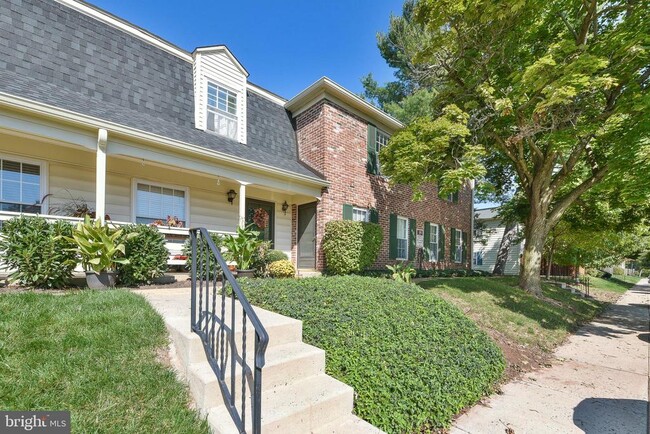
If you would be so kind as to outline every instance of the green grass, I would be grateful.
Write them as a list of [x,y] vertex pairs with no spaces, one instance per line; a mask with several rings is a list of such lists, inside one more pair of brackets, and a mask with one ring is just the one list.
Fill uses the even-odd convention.
[[455,307],[437,296],[414,285],[369,277],[349,276],[305,279],[259,279],[243,281],[244,291],[253,304],[303,321],[304,341],[327,351],[326,368],[327,373],[355,388],[355,414],[390,433],[416,433],[431,432],[440,427],[448,426],[453,416],[485,395],[501,377],[505,364],[500,350],[489,337]]
[[564,340],[569,333],[573,331],[582,323],[587,322],[602,311],[607,304],[596,300],[581,297],[554,285],[544,285],[543,293],[550,301],[535,297],[518,288],[516,278],[494,278],[475,277],[471,278],[441,278],[420,282],[420,286],[452,302],[477,322],[483,329],[495,330],[509,340],[522,345],[533,345],[544,351],[549,351]]
[[591,277],[590,280],[591,286],[597,289],[611,292],[622,293],[626,291],[637,284],[641,278],[636,276],[622,276],[620,277],[613,277],[609,279],[605,279],[596,277]]
[[84,291],[58,295],[40,293],[0,294],[0,408],[4,410],[71,410],[72,431],[78,433],[208,433],[207,423],[188,407],[189,398],[186,388],[176,380],[174,373],[157,359],[157,353],[166,354],[167,337],[163,321],[141,297],[126,291],[115,290],[102,292]]

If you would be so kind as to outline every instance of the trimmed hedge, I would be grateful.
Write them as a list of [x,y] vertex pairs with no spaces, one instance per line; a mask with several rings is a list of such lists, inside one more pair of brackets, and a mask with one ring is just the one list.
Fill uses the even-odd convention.
[[129,260],[128,264],[118,265],[118,276],[121,284],[128,286],[133,286],[151,283],[154,279],[163,275],[168,268],[167,264],[169,253],[165,245],[165,237],[155,226],[149,225],[137,224],[122,227],[125,235],[132,233],[138,233],[137,237],[129,239],[125,242],[125,257]]
[[[416,269],[416,278],[452,277],[484,277],[491,276],[491,273],[479,270],[463,269]],[[353,274],[355,274],[368,277],[391,278],[392,271],[386,269],[367,269]]]
[[505,363],[501,351],[492,340],[455,307],[435,295],[416,286],[383,279],[354,276],[288,280],[257,279],[241,281],[244,292],[253,304],[303,321],[303,335],[306,342],[327,351],[326,372],[351,386],[356,390],[355,413],[369,422],[390,433],[429,432],[449,425],[452,417],[465,407],[473,404],[490,391],[503,372]]
[[75,245],[64,237],[72,237],[72,225],[66,222],[58,221],[51,223],[41,217],[20,216],[4,222],[0,231],[1,268],[14,270],[9,275],[9,281],[15,283],[32,288],[61,288],[67,286],[77,263]]
[[372,265],[376,261],[383,239],[383,233],[379,224],[346,220],[341,221],[331,221],[326,223],[322,246],[326,261],[326,265],[328,273],[337,275],[348,274],[361,271]]

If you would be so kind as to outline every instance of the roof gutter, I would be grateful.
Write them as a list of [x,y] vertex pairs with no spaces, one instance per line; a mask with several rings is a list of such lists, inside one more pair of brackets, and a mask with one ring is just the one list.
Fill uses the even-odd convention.
[[314,98],[318,97],[320,93],[324,92],[338,98],[371,118],[377,119],[384,123],[388,127],[398,130],[402,129],[406,126],[401,122],[378,108],[369,103],[345,88],[341,86],[327,77],[322,77],[314,83],[286,102],[285,107],[289,111],[294,112],[301,109],[305,104],[310,102]]
[[329,181],[298,174],[261,163],[243,159],[220,152],[208,149],[185,142],[158,135],[134,128],[93,117],[9,94],[0,91],[0,105],[27,112],[40,114],[52,119],[91,128],[106,129],[113,133],[119,134],[135,140],[165,145],[176,150],[180,149],[192,154],[214,158],[248,169],[263,170],[275,175],[318,186],[329,186]]

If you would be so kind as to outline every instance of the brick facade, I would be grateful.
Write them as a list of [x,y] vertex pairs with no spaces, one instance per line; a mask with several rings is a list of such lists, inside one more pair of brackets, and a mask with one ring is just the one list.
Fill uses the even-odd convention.
[[342,219],[343,205],[349,204],[363,208],[375,208],[379,214],[379,223],[383,228],[384,240],[378,259],[373,268],[381,268],[396,261],[389,259],[389,215],[393,213],[411,219],[416,219],[418,230],[423,230],[425,221],[444,225],[447,231],[444,263],[423,263],[426,268],[470,267],[471,261],[471,238],[468,244],[468,252],[465,264],[455,264],[450,259],[451,238],[449,228],[457,228],[471,235],[472,194],[471,189],[465,188],[459,194],[458,204],[438,198],[436,187],[431,185],[424,186],[425,200],[418,202],[411,201],[411,187],[401,185],[390,187],[384,177],[367,173],[367,134],[368,122],[330,101],[324,99],[298,115],[295,119],[300,159],[324,175],[331,184],[323,193],[317,208],[317,269],[321,270],[326,267],[321,245],[325,222]]

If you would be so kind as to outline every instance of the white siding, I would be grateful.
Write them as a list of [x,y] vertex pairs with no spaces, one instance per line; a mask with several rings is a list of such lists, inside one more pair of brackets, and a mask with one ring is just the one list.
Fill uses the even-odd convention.
[[[495,220],[482,221],[484,236],[480,239],[475,237],[473,247],[473,252],[483,252],[483,266],[472,265],[473,269],[489,272],[493,271],[495,264],[498,250],[505,230],[505,226],[501,225],[499,221]],[[511,245],[504,273],[508,275],[515,275],[519,274],[519,256],[521,252],[521,246],[518,241],[514,241]],[[481,242],[481,239],[486,242]]]
[[246,76],[234,62],[224,48],[205,53],[199,52],[195,53],[194,68],[195,123],[198,129],[206,130],[206,124],[207,86],[209,82],[221,85],[237,93],[238,141],[246,144],[246,86],[247,80]]

